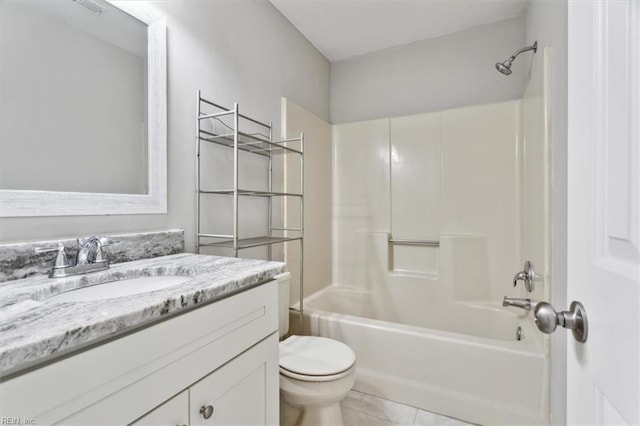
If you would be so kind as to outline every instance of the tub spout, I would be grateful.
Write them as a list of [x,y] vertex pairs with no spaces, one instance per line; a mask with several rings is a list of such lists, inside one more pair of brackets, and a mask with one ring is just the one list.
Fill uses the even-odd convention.
[[537,304],[528,298],[512,298],[504,297],[502,305],[506,307],[507,306],[511,306],[520,308],[526,310],[530,310]]

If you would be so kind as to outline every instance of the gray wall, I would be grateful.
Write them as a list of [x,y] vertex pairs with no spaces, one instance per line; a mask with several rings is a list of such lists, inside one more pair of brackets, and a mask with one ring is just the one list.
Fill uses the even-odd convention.
[[[552,212],[551,222],[552,240],[552,270],[551,303],[558,308],[568,306],[566,291],[567,275],[567,112],[567,0],[550,1],[534,0],[529,3],[526,15],[526,34],[527,40],[537,39],[540,47],[552,46],[551,92],[552,96],[551,106],[552,194],[551,208]],[[567,333],[554,333],[551,337],[551,380],[550,384],[552,424],[566,424],[566,357]],[[542,80],[532,80],[532,86],[542,91]],[[540,77],[542,72],[533,72],[533,76]],[[543,62],[535,61],[533,67]]]
[[196,106],[196,89],[202,89],[204,95],[224,105],[232,106],[233,102],[239,102],[243,112],[263,120],[275,122],[275,135],[280,135],[280,108],[281,96],[286,96],[325,120],[329,118],[329,63],[300,33],[265,0],[235,2],[220,1],[200,2],[156,1],[151,3],[167,16],[168,38],[168,213],[163,215],[131,215],[35,218],[0,218],[0,240],[4,242],[47,239],[67,236],[177,228],[185,228],[186,250],[192,250],[195,218],[194,205],[194,129]]
[[[520,98],[524,90],[525,72],[514,72],[509,78],[499,74],[494,67],[495,62],[505,60],[517,49],[524,46],[525,34],[524,18],[519,17],[401,46],[375,52],[331,64],[331,122],[335,124],[387,117],[392,117]],[[524,61],[515,62],[514,70],[521,66],[524,70]]]

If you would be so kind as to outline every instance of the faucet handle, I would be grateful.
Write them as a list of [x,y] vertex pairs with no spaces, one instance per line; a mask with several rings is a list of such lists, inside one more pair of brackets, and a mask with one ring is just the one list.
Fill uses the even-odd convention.
[[532,292],[534,288],[534,282],[537,277],[535,273],[533,265],[530,261],[526,261],[524,265],[524,270],[516,274],[513,279],[513,287],[516,287],[518,281],[523,281],[526,289],[528,292]]
[[104,254],[104,252],[102,248],[106,245],[102,244],[96,247],[95,258],[93,263],[106,263],[108,260]]
[[98,240],[99,244],[96,251],[95,259],[94,263],[107,262],[108,260],[103,252],[103,247],[118,243],[118,240],[114,240],[104,236],[97,236],[96,239]]
[[54,247],[37,247],[33,250],[36,254],[50,252],[59,251],[59,247],[60,244],[57,245],[59,246]]
[[57,247],[38,247],[34,249],[35,253],[41,253],[52,252],[57,251],[57,256],[53,268],[58,269],[66,268],[70,266],[66,255],[64,243],[58,243]]

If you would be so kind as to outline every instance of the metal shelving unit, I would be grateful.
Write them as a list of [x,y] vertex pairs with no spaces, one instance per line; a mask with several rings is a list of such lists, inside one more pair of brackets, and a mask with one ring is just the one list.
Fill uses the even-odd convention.
[[[240,250],[263,246],[268,246],[268,257],[271,261],[271,245],[294,241],[300,241],[300,296],[299,305],[300,329],[303,330],[303,263],[304,209],[303,197],[304,179],[304,133],[297,138],[273,141],[272,134],[272,123],[264,123],[239,113],[239,105],[235,103],[233,109],[226,108],[203,98],[198,90],[197,97],[196,138],[196,223],[195,253],[200,253],[201,247],[208,247],[232,250],[236,258]],[[201,184],[201,147],[202,143],[212,143],[233,149],[233,188],[202,189]],[[203,232],[201,217],[201,196],[220,195],[233,196],[233,231],[229,234],[216,234]],[[267,212],[268,224],[265,234],[248,238],[239,238],[239,197],[266,197],[268,202]],[[239,152],[244,152],[264,157],[268,160],[268,191],[239,188]],[[297,155],[300,159],[300,193],[278,192],[273,190],[273,159],[274,155]],[[274,227],[272,222],[273,200],[277,197],[291,197],[300,199],[300,228],[282,227]],[[261,129],[253,133],[240,131],[243,123]],[[203,128],[204,123],[208,123],[210,128]],[[286,235],[273,235],[275,231]],[[213,130],[217,127],[222,128],[220,132]]]

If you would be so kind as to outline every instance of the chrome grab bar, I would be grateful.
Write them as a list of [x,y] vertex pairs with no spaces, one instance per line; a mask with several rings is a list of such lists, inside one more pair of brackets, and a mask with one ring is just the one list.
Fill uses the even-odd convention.
[[421,246],[438,247],[440,246],[440,242],[436,240],[425,240],[403,239],[396,239],[390,236],[389,235],[388,242],[391,244],[404,245]]

